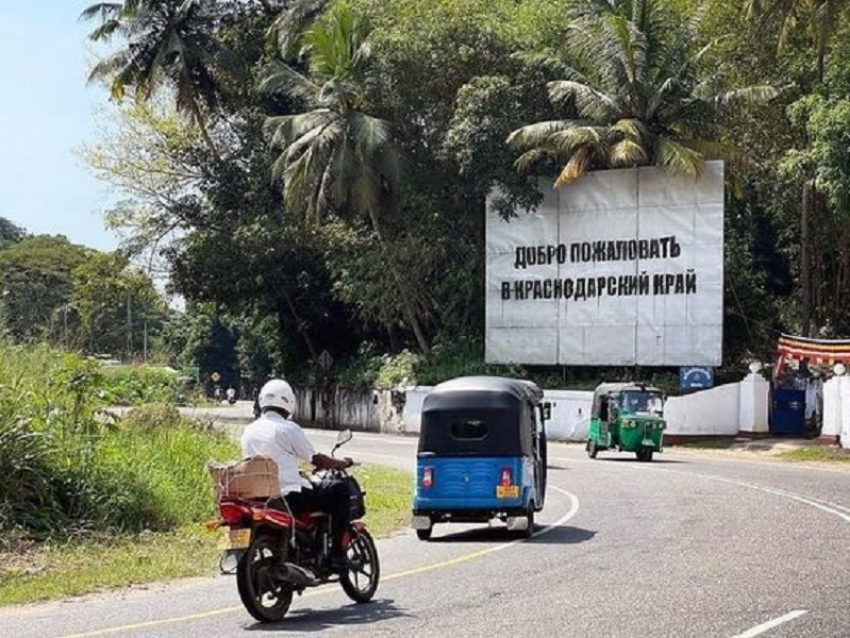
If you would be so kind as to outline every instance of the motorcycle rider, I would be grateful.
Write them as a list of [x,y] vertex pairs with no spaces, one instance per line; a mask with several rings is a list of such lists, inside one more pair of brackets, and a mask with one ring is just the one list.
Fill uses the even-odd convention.
[[267,382],[259,392],[258,400],[261,416],[247,426],[241,438],[243,456],[267,455],[278,463],[281,492],[292,511],[297,514],[306,511],[321,511],[331,515],[333,540],[331,554],[331,564],[334,569],[344,569],[346,565],[345,551],[342,546],[342,537],[350,523],[350,503],[347,485],[337,482],[326,485],[315,485],[301,479],[298,467],[298,459],[310,463],[317,469],[345,469],[353,463],[350,458],[338,459],[316,452],[315,448],[299,425],[292,420],[295,408],[295,396],[290,384],[283,380],[275,378]]

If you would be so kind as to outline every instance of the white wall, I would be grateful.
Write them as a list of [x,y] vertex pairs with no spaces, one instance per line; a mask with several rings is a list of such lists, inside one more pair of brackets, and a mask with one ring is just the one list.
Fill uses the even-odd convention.
[[740,429],[740,384],[734,383],[711,388],[687,395],[669,398],[665,407],[665,415],[667,423],[665,434],[680,435],[711,435],[736,436]]
[[591,413],[593,391],[544,390],[544,399],[552,403],[552,418],[547,424],[547,438],[557,440],[584,440],[587,436]]
[[[666,405],[667,434],[683,436],[736,436],[741,431],[756,433],[767,432],[768,383],[759,375],[751,375],[740,383],[729,384],[678,397],[669,398]],[[427,385],[404,389],[404,402],[399,414],[398,391],[352,391],[338,390],[326,395],[311,389],[298,391],[302,421],[339,428],[346,427],[367,431],[406,434],[419,434],[423,399],[432,388]],[[547,424],[548,438],[555,440],[582,441],[587,437],[593,395],[592,391],[544,390],[544,398],[552,404],[552,418]],[[824,434],[829,433],[832,426],[837,437],[843,427],[849,431],[842,438],[850,444],[850,377],[841,379],[845,400],[836,405],[838,379],[826,384]]]

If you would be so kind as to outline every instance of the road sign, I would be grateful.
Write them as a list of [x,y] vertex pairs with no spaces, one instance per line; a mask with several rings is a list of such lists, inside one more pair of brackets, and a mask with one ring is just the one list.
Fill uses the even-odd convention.
[[217,383],[221,378],[220,374],[217,372],[213,372],[210,377],[213,382]]
[[320,368],[326,373],[329,371],[333,363],[333,358],[326,349],[319,355],[317,362]]
[[709,388],[714,385],[714,375],[713,368],[700,366],[693,366],[689,367],[680,367],[680,388],[683,390],[695,390]]

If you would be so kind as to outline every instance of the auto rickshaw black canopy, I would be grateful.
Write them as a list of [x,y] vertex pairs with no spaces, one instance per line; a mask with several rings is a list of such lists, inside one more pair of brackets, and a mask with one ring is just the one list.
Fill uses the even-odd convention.
[[[544,393],[533,382],[499,377],[480,376],[476,377],[463,377],[439,384],[425,397],[423,404],[418,452],[439,455],[476,456],[516,456],[533,454],[533,439],[534,407],[540,403]],[[479,438],[457,437],[458,425],[472,422],[483,423],[484,434]]]
[[605,383],[601,384],[595,389],[593,399],[591,416],[599,419],[601,410],[602,400],[604,396],[616,396],[625,391],[639,391],[652,392],[661,394],[661,390],[655,387],[632,382],[626,383]]

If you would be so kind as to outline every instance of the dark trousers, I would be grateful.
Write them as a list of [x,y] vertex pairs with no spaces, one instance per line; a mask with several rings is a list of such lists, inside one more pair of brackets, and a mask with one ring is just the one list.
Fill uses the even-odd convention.
[[305,512],[324,512],[331,515],[332,531],[332,552],[337,556],[342,556],[344,552],[341,543],[344,532],[348,529],[350,522],[350,502],[347,486],[343,483],[339,482],[326,485],[316,485],[312,489],[302,488],[301,492],[293,492],[286,495],[286,500],[295,515]]

